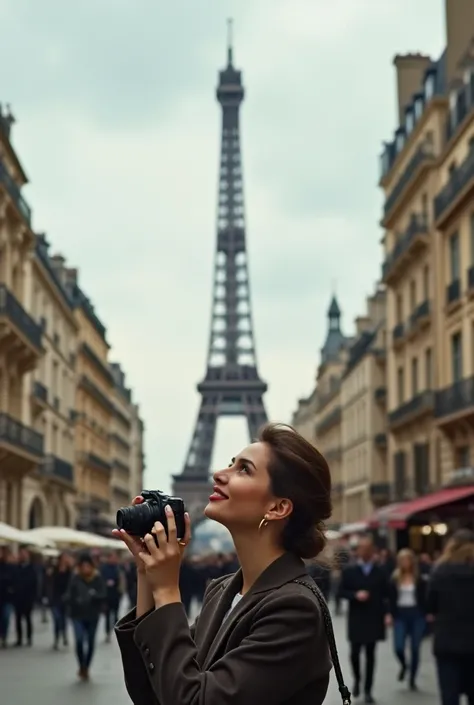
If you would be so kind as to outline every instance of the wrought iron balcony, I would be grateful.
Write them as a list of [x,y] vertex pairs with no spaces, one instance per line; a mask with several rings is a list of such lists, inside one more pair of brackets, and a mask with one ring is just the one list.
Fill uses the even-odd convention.
[[37,350],[37,354],[40,354],[42,349],[42,329],[25,310],[13,294],[4,284],[0,284],[0,326],[4,318],[8,324],[20,333],[20,335],[28,341],[29,345]]
[[399,323],[393,328],[392,333],[392,339],[394,344],[400,344],[403,339],[404,339],[405,335],[405,325],[402,321],[401,323]]
[[40,459],[43,455],[43,436],[39,433],[6,414],[0,412],[0,445],[7,444],[19,450],[27,453]]
[[27,224],[31,227],[31,209],[30,207],[22,195],[18,186],[13,179],[2,161],[0,159],[0,184],[2,184],[8,193],[18,211]]
[[407,165],[403,173],[388,197],[385,202],[384,209],[384,221],[389,216],[399,201],[401,197],[416,175],[427,165],[434,161],[434,155],[433,148],[428,144],[421,144],[416,151],[414,155]]
[[96,399],[96,401],[102,405],[109,413],[114,414],[114,407],[112,403],[105,393],[86,375],[82,375],[79,381],[79,385],[92,396]]
[[448,416],[465,412],[469,414],[474,414],[474,376],[460,380],[436,393],[435,408],[435,416],[440,419]]
[[430,390],[425,390],[401,405],[396,409],[389,413],[389,424],[391,428],[400,427],[411,422],[415,419],[433,411],[434,403],[434,393]]
[[461,296],[461,284],[460,279],[456,279],[446,286],[446,305],[449,306],[455,303],[460,300]]
[[47,477],[58,479],[69,484],[73,484],[74,480],[74,472],[73,465],[53,455],[47,455],[40,469],[41,474]]
[[410,316],[409,323],[409,329],[412,336],[415,335],[419,328],[429,323],[431,315],[430,306],[429,300],[425,300],[417,306],[413,312]]
[[435,220],[439,227],[453,211],[467,198],[471,196],[474,185],[474,150],[471,150],[465,160],[451,173],[447,183],[441,190],[435,199],[434,206]]
[[376,446],[381,449],[385,449],[387,446],[387,434],[385,433],[379,433],[375,435],[374,440]]
[[427,217],[421,214],[413,214],[407,228],[395,245],[392,251],[387,257],[382,267],[382,277],[385,282],[389,282],[395,280],[402,272],[408,260],[426,247],[428,243],[428,235],[429,231]]
[[86,342],[81,345],[81,351],[96,368],[102,375],[110,385],[114,385],[114,378],[110,370],[106,364],[98,357],[94,351]]
[[130,468],[124,463],[115,457],[112,462],[112,467],[124,473],[129,474],[130,472]]
[[87,464],[94,467],[107,472],[110,472],[112,468],[112,464],[99,456],[93,453],[89,452],[83,452],[82,457],[83,461]]

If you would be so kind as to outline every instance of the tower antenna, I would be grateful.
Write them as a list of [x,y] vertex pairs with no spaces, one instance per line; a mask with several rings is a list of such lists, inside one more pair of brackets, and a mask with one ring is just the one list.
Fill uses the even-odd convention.
[[228,65],[231,66],[233,62],[233,19],[229,18],[227,21],[227,47],[228,61]]

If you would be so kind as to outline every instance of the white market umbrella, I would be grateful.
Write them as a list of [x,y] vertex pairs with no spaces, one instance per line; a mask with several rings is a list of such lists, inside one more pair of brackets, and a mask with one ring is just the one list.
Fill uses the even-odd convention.
[[0,540],[27,545],[41,547],[54,547],[54,542],[45,537],[33,535],[28,531],[23,531],[2,522],[0,522]]
[[45,540],[53,541],[55,545],[87,547],[93,548],[110,547],[110,540],[95,534],[83,531],[76,530],[69,527],[53,526],[47,527],[38,527],[27,532],[30,536]]

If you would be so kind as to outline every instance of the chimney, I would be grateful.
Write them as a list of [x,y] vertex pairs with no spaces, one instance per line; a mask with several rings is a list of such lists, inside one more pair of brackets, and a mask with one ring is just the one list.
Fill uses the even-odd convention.
[[447,84],[448,89],[456,79],[462,77],[462,68],[460,64],[469,47],[470,43],[474,36],[474,4],[473,0],[445,0],[446,34],[446,68]]
[[405,119],[405,109],[411,101],[414,94],[420,91],[425,71],[431,63],[431,57],[417,53],[418,54],[396,55],[394,60],[394,64],[396,68],[397,76],[398,114],[399,124],[403,124]]

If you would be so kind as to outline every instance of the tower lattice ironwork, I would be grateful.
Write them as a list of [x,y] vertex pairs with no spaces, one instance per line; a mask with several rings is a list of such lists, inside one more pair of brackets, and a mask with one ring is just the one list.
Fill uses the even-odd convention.
[[267,419],[263,398],[268,386],[259,376],[257,364],[250,295],[250,287],[247,255],[239,112],[244,96],[241,73],[233,65],[232,26],[230,20],[226,69],[220,71],[216,96],[222,108],[222,125],[220,159],[216,253],[215,258],[211,321],[206,374],[196,388],[202,397],[192,438],[181,475],[174,476],[174,492],[184,498],[191,512],[199,511],[207,501],[209,490],[209,475],[217,422],[221,416],[240,416],[246,418],[250,438],[254,438],[259,428]]

